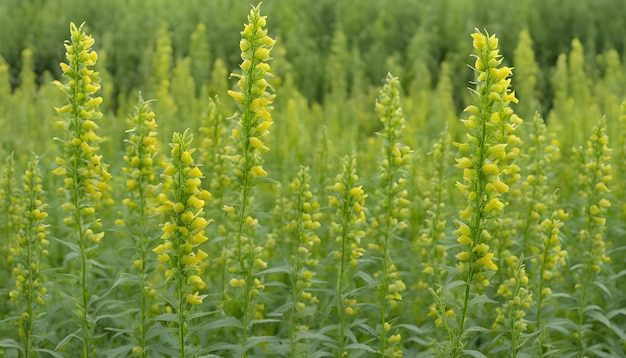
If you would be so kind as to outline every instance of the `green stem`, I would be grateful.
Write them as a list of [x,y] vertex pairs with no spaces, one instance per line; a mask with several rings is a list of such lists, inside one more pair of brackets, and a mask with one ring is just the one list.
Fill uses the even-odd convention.
[[344,205],[343,210],[344,210],[342,230],[342,245],[339,278],[337,286],[337,300],[338,298],[337,308],[340,321],[339,334],[340,335],[339,342],[339,354],[342,355],[344,351],[345,341],[345,317],[343,297],[344,287],[345,264],[347,252],[346,246],[350,213],[348,203],[348,198],[344,198]]
[[[598,141],[599,139],[594,142],[595,164],[592,174],[591,187],[591,192],[589,196],[585,212],[586,220],[586,230],[588,243],[587,248],[587,261],[585,275],[582,288],[581,304],[577,329],[578,339],[580,345],[579,356],[583,358],[585,351],[585,347],[583,339],[583,327],[586,317],[586,310],[589,286],[593,272],[592,269],[594,258],[593,251],[594,242],[592,230],[591,207],[595,201],[596,192],[595,188],[598,181],[598,175],[601,158],[600,159],[602,148]],[[596,137],[600,138],[602,134],[599,129]]]
[[[181,358],[185,358],[185,335],[184,328],[185,324],[184,303],[183,281],[181,257],[182,252],[179,252],[179,256],[177,259],[177,279],[176,283],[177,287],[177,304],[178,326],[179,353]],[[178,236],[177,234],[179,243],[178,248],[180,251],[180,243],[181,239],[179,234]]]
[[[147,318],[146,307],[147,303],[146,290],[146,280],[145,276],[146,264],[146,251],[145,224],[144,220],[146,219],[144,213],[145,207],[145,203],[143,181],[143,175],[141,175],[138,181],[139,203],[139,229],[140,251],[141,266],[139,275],[141,295],[141,318],[140,335],[141,356],[145,358],[147,355],[146,349],[147,337]],[[139,155],[143,154],[141,150],[142,146],[139,146]]]
[[[177,300],[178,328],[179,350],[180,358],[185,358],[185,324],[184,287],[184,280],[182,258],[184,254],[182,250],[182,246],[184,243],[184,237],[179,231],[175,237],[177,254],[176,261],[176,274],[177,278],[176,283],[178,302]],[[177,175],[178,184],[177,182],[176,202],[180,202],[185,203],[185,187],[184,176],[180,171]],[[184,225],[180,218],[180,214],[177,214],[176,220],[179,227]],[[178,152],[178,163],[182,162],[181,158],[183,151]]]
[[90,331],[88,313],[88,299],[87,276],[87,250],[85,241],[82,218],[80,214],[81,204],[80,198],[81,196],[79,185],[80,180],[78,172],[79,168],[78,158],[80,154],[79,150],[74,148],[74,159],[72,171],[73,179],[72,203],[74,207],[74,216],[75,226],[78,236],[78,243],[80,252],[81,264],[81,291],[82,305],[81,309],[82,317],[82,321],[81,325],[83,341],[83,347],[82,356],[85,358],[89,357]]
[[386,191],[386,199],[385,226],[383,234],[383,251],[381,287],[379,300],[381,305],[381,316],[380,351],[381,357],[386,357],[387,341],[387,335],[385,329],[387,307],[388,273],[388,269],[391,263],[389,252],[389,242],[391,234],[391,226],[390,222],[392,218],[393,185],[395,178],[395,169],[393,165],[394,160],[391,146],[395,142],[395,138],[393,134],[393,128],[389,127],[387,130],[387,145],[385,149],[389,173],[388,172],[386,183],[383,184]]
[[303,231],[302,226],[302,207],[305,188],[305,180],[302,178],[299,189],[296,217],[296,233],[298,240],[295,255],[294,271],[292,278],[292,303],[290,319],[290,358],[296,358],[296,331],[295,326],[296,304],[301,293],[301,289],[298,284],[298,280],[301,268],[299,248],[302,244]]
[[[244,348],[247,346],[249,333],[249,306],[251,301],[250,292],[252,285],[253,278],[252,267],[254,260],[253,256],[255,248],[254,241],[252,236],[248,238],[248,252],[246,256],[242,256],[242,241],[244,221],[247,215],[247,206],[250,196],[251,184],[250,171],[255,163],[254,152],[251,150],[249,141],[254,124],[252,121],[255,115],[251,108],[254,97],[252,90],[253,85],[256,80],[254,72],[257,62],[256,56],[252,56],[250,66],[246,75],[247,79],[244,90],[245,101],[241,120],[244,140],[243,145],[243,157],[245,161],[243,171],[243,175],[241,205],[238,227],[238,242],[241,268],[245,267],[244,262],[247,255],[246,279],[244,303],[243,341],[242,344],[243,350],[241,358],[247,357],[247,350]],[[257,41],[250,41],[250,51],[254,54],[258,46]]]
[[[487,181],[486,175],[482,172],[482,168],[485,162],[485,145],[487,142],[487,120],[489,119],[492,105],[487,102],[486,99],[481,97],[481,104],[482,110],[480,114],[480,129],[477,147],[478,160],[475,164],[474,173],[477,177],[471,190],[476,193],[475,206],[473,209],[469,227],[470,231],[471,246],[469,254],[468,267],[465,286],[461,318],[460,317],[459,327],[453,348],[453,357],[457,357],[460,353],[463,342],[463,337],[469,304],[471,290],[471,286],[475,272],[475,255],[474,248],[478,245],[483,225],[483,218],[482,213],[485,203],[483,198],[485,194],[485,188]],[[489,75],[485,83],[490,84]]]
[[[33,230],[34,222],[32,215],[29,215],[26,237],[27,241],[27,252],[28,282],[27,309],[26,311],[28,316],[25,319],[25,357],[31,357],[32,333],[33,309],[33,294],[34,296],[33,278],[34,270],[32,270],[33,256],[33,240],[34,236]],[[34,209],[35,204],[31,194],[29,209],[30,210]],[[33,181],[31,178],[30,189],[34,188]]]

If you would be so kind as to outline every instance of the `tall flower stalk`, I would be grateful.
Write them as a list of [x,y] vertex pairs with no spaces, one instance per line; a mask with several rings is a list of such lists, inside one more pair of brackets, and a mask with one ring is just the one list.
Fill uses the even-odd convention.
[[14,265],[12,272],[15,282],[15,288],[9,292],[10,300],[22,305],[23,312],[18,322],[18,334],[22,340],[24,357],[31,357],[35,355],[34,334],[34,322],[42,313],[44,302],[43,298],[47,291],[41,265],[43,257],[47,256],[48,241],[46,237],[46,225],[45,220],[49,214],[45,211],[48,205],[43,202],[44,196],[41,173],[38,167],[39,157],[34,157],[28,164],[23,177],[23,191],[21,200],[24,217],[20,226],[16,245],[11,248],[11,260]]
[[579,180],[582,190],[578,192],[584,197],[585,203],[583,209],[584,224],[579,233],[579,237],[585,257],[578,270],[580,280],[575,286],[580,296],[580,310],[578,314],[577,330],[574,334],[574,338],[578,341],[580,357],[584,355],[587,348],[585,340],[585,324],[591,299],[590,285],[595,281],[602,270],[602,266],[611,260],[605,253],[606,244],[604,240],[606,228],[606,213],[611,204],[608,198],[609,184],[612,180],[611,157],[612,149],[608,147],[609,138],[606,132],[606,119],[603,118],[592,130],[592,134],[586,143],[584,150],[581,148],[575,151],[579,156],[582,166]]
[[469,106],[464,110],[471,115],[462,122],[467,129],[468,142],[456,143],[463,156],[457,160],[457,167],[463,170],[463,182],[457,182],[457,186],[466,198],[468,206],[460,212],[455,233],[461,246],[461,251],[455,256],[460,262],[462,278],[464,282],[460,314],[452,348],[452,356],[457,357],[462,354],[464,344],[466,324],[473,287],[478,283],[483,285],[488,283],[485,273],[498,269],[489,246],[490,235],[488,231],[490,221],[500,214],[505,205],[501,200],[501,195],[509,190],[508,186],[500,180],[502,164],[506,157],[507,140],[522,121],[509,106],[511,102],[518,103],[515,94],[509,90],[511,70],[509,67],[500,67],[502,60],[498,48],[498,39],[493,35],[489,36],[477,31],[472,35],[476,61],[473,67],[476,73],[476,89],[471,92],[475,95],[475,104]]
[[133,348],[133,352],[142,357],[146,357],[148,326],[149,328],[147,300],[149,289],[147,279],[149,272],[153,265],[148,265],[148,247],[151,241],[150,234],[157,203],[154,198],[157,194],[156,176],[154,168],[158,148],[155,115],[149,108],[149,102],[143,100],[141,96],[135,113],[130,119],[131,128],[127,131],[130,136],[126,140],[127,145],[124,161],[127,165],[121,169],[127,176],[126,186],[129,194],[122,202],[129,208],[131,215],[125,221],[130,234],[136,240],[137,256],[134,265],[138,271],[140,291],[140,323],[138,345]]
[[238,143],[237,154],[230,156],[234,166],[234,172],[237,179],[238,203],[237,208],[230,206],[224,209],[234,215],[235,219],[236,247],[234,251],[234,266],[227,268],[235,276],[229,281],[232,289],[243,289],[243,322],[242,357],[246,356],[252,318],[252,301],[263,287],[255,272],[255,268],[264,268],[266,264],[259,255],[263,248],[255,244],[254,233],[259,221],[253,217],[251,206],[253,199],[253,188],[261,177],[267,176],[260,153],[270,151],[262,139],[269,133],[268,129],[273,123],[271,114],[274,95],[267,91],[271,89],[266,79],[271,76],[269,63],[270,53],[275,41],[267,35],[266,18],[260,14],[260,4],[251,9],[248,18],[248,22],[241,33],[240,49],[242,62],[240,65],[241,73],[232,73],[231,76],[238,79],[237,84],[239,91],[229,90],[228,94],[234,99],[238,107],[238,112],[233,116],[238,120],[239,128],[233,128],[233,135]]
[[545,344],[548,332],[547,322],[550,320],[546,316],[545,306],[549,303],[550,297],[553,293],[551,287],[551,282],[556,281],[556,278],[560,276],[560,270],[566,266],[567,251],[562,249],[559,236],[564,225],[564,221],[568,218],[568,214],[562,209],[556,209],[557,198],[556,192],[552,197],[548,210],[550,216],[539,223],[536,230],[541,241],[541,250],[539,254],[537,274],[537,283],[535,284],[537,295],[537,309],[535,321],[537,329],[542,331],[538,341],[539,353],[542,357],[547,349]]
[[301,323],[303,319],[319,300],[313,293],[311,289],[317,260],[313,255],[314,248],[322,242],[315,232],[320,227],[319,218],[321,214],[319,210],[319,203],[314,199],[313,194],[310,190],[310,176],[308,167],[303,167],[298,171],[296,179],[288,186],[293,198],[285,204],[289,209],[287,213],[293,215],[286,224],[284,229],[288,235],[295,237],[295,250],[291,258],[293,269],[291,276],[292,305],[289,319],[290,357],[296,358],[298,350],[298,343],[303,339],[299,338],[307,328]]
[[356,161],[353,157],[345,156],[343,163],[343,169],[336,179],[336,183],[329,189],[335,193],[329,199],[330,206],[336,209],[337,222],[333,222],[331,226],[331,235],[335,235],[335,241],[340,245],[340,249],[332,252],[333,258],[339,261],[339,269],[336,286],[336,308],[339,321],[338,327],[339,339],[338,351],[340,356],[349,354],[345,351],[346,343],[346,333],[348,322],[347,316],[354,316],[357,312],[355,305],[358,301],[349,295],[349,274],[353,271],[349,268],[358,266],[358,259],[366,252],[361,246],[361,241],[364,234],[362,227],[366,219],[363,207],[367,196],[362,187],[358,182],[359,178],[356,172]]
[[90,294],[88,290],[89,272],[89,258],[103,237],[102,224],[96,213],[109,189],[107,182],[112,178],[99,153],[99,144],[103,139],[95,132],[100,128],[96,122],[102,118],[102,113],[98,110],[103,98],[94,94],[100,89],[98,73],[91,69],[97,61],[97,53],[91,50],[95,40],[83,31],[83,24],[78,28],[73,22],[70,26],[70,40],[65,43],[67,63],[60,63],[65,83],[56,80],[52,83],[65,94],[67,101],[65,105],[54,110],[65,118],[57,122],[57,126],[65,131],[65,139],[59,139],[63,147],[63,155],[56,158],[58,166],[52,173],[63,178],[63,189],[67,196],[67,200],[61,207],[68,213],[63,222],[75,232],[78,248],[78,252],[81,262],[81,270],[79,281],[81,296],[79,300],[80,321],[80,333],[83,344],[82,356],[87,357],[95,354],[91,345],[92,335],[92,320],[89,314],[89,302]]
[[380,277],[378,288],[381,321],[379,330],[380,352],[381,357],[392,356],[399,351],[400,334],[388,336],[394,320],[390,316],[390,308],[395,306],[402,298],[401,292],[407,287],[399,276],[400,274],[391,258],[392,241],[396,239],[401,231],[408,227],[405,219],[408,215],[408,207],[411,202],[407,199],[408,193],[406,189],[406,173],[405,169],[410,160],[411,149],[399,141],[405,126],[405,121],[400,102],[400,80],[388,73],[385,84],[379,94],[375,109],[384,128],[380,135],[383,141],[383,156],[381,170],[381,182],[375,194],[380,200],[380,204],[376,208],[372,226],[377,239],[375,248],[382,255]]
[[209,255],[197,246],[209,240],[205,235],[205,228],[210,222],[203,217],[204,202],[212,196],[208,191],[201,189],[203,174],[195,164],[192,155],[195,149],[190,146],[193,137],[188,130],[183,133],[174,132],[170,154],[170,159],[162,175],[163,183],[163,191],[159,196],[160,205],[157,210],[165,216],[166,220],[163,225],[161,238],[163,242],[151,250],[158,255],[157,260],[166,265],[165,278],[174,285],[174,303],[176,311],[178,330],[179,357],[186,357],[185,340],[188,328],[187,316],[193,306],[200,305],[206,296],[199,293],[208,286],[202,278],[204,262]]

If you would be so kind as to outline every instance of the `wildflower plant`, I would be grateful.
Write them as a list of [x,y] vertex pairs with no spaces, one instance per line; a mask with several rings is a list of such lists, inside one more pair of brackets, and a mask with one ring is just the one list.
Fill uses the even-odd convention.
[[86,34],[82,24],[79,28],[72,22],[70,28],[70,40],[65,43],[67,64],[63,61],[60,65],[66,83],[54,80],[53,84],[65,94],[67,101],[64,106],[55,108],[56,112],[65,118],[56,123],[57,127],[64,130],[66,137],[62,139],[56,138],[63,146],[63,155],[56,158],[57,167],[52,173],[63,178],[63,187],[60,189],[66,193],[67,200],[61,207],[67,214],[63,221],[76,233],[77,249],[81,262],[79,281],[81,288],[81,294],[78,300],[80,321],[79,333],[83,343],[82,356],[86,357],[94,354],[91,344],[92,337],[93,321],[89,313],[90,294],[87,283],[89,279],[90,259],[104,235],[101,221],[96,214],[109,189],[107,182],[112,178],[106,165],[99,154],[99,145],[102,139],[97,133],[99,127],[96,122],[102,118],[99,108],[103,98],[94,94],[100,89],[98,73],[92,69],[97,60],[97,53],[91,49],[96,40]]
[[509,346],[501,345],[504,349],[510,350],[511,357],[519,357],[522,347],[527,341],[523,335],[527,330],[529,322],[525,319],[527,313],[533,303],[533,297],[529,287],[529,279],[521,259],[514,255],[510,255],[504,263],[509,278],[500,284],[498,288],[497,294],[505,298],[505,303],[500,307],[496,308],[497,315],[492,327],[494,329],[502,329],[505,333],[505,338]]
[[186,352],[185,347],[187,333],[191,331],[188,326],[188,316],[192,307],[202,304],[205,294],[200,294],[208,287],[203,278],[205,264],[208,254],[198,247],[209,239],[205,235],[205,228],[211,222],[204,218],[203,211],[205,203],[212,195],[201,187],[203,175],[198,166],[194,165],[193,154],[196,150],[191,147],[192,136],[188,130],[182,133],[174,133],[172,141],[169,161],[162,175],[162,191],[159,195],[160,206],[156,210],[165,216],[165,221],[162,227],[161,243],[152,250],[157,255],[157,260],[165,265],[165,279],[174,286],[173,300],[169,301],[175,308],[179,349],[179,357],[185,357]]
[[498,48],[498,39],[493,35],[489,36],[477,31],[472,35],[476,61],[473,68],[476,72],[476,89],[471,92],[475,94],[475,104],[469,106],[464,110],[471,115],[462,121],[467,130],[467,141],[463,143],[455,143],[463,156],[457,160],[457,167],[463,170],[463,182],[457,182],[457,186],[467,200],[467,206],[459,213],[460,219],[454,232],[462,248],[456,256],[460,263],[460,272],[464,285],[460,313],[452,347],[452,356],[456,357],[462,354],[472,288],[475,284],[488,285],[487,273],[499,269],[494,262],[494,253],[490,251],[489,243],[491,236],[488,230],[489,223],[501,213],[505,205],[500,197],[510,188],[499,179],[503,169],[502,164],[507,154],[507,140],[522,121],[510,107],[510,103],[518,103],[515,94],[510,89],[511,67],[500,67],[502,60]]
[[557,203],[557,192],[552,197],[548,209],[550,216],[540,221],[536,230],[541,241],[541,245],[536,264],[537,268],[536,272],[535,287],[537,307],[536,311],[535,322],[537,330],[542,330],[538,342],[539,354],[543,355],[547,349],[544,345],[550,329],[546,326],[550,319],[550,311],[547,306],[553,296],[554,281],[561,275],[561,270],[566,267],[567,259],[567,251],[562,248],[561,237],[561,232],[565,221],[569,216],[564,210],[556,207]]
[[291,262],[293,269],[291,273],[291,282],[292,302],[289,319],[290,341],[290,357],[296,357],[299,351],[302,351],[303,347],[298,347],[303,343],[305,335],[308,329],[305,318],[313,312],[319,300],[312,289],[315,270],[319,260],[313,255],[321,240],[315,231],[320,228],[320,206],[310,190],[310,176],[308,167],[301,167],[297,174],[296,178],[289,186],[292,197],[286,204],[291,207],[286,212],[292,213],[293,217],[287,221],[284,229],[288,236],[295,237],[296,241],[294,246],[295,250],[291,256]]
[[37,353],[36,330],[36,320],[45,313],[44,300],[47,290],[44,284],[46,280],[42,268],[42,259],[49,254],[47,248],[49,243],[46,237],[47,224],[45,220],[48,216],[47,205],[44,201],[44,192],[42,184],[42,176],[38,166],[39,158],[35,157],[29,161],[23,177],[23,191],[21,195],[22,206],[24,217],[17,236],[17,242],[11,249],[11,259],[13,266],[12,274],[15,280],[15,288],[8,293],[11,301],[18,305],[22,312],[18,322],[18,334],[21,339],[22,353],[25,357],[30,357]]
[[383,142],[383,153],[380,177],[381,181],[375,195],[379,200],[379,204],[374,210],[374,218],[371,224],[376,242],[372,247],[381,254],[381,270],[377,273],[378,279],[378,304],[380,308],[381,321],[378,327],[380,338],[380,356],[398,356],[402,354],[399,348],[401,335],[397,334],[389,337],[394,319],[390,314],[390,309],[403,299],[401,293],[406,289],[406,285],[400,277],[400,273],[391,259],[392,241],[397,240],[401,232],[408,227],[406,220],[410,203],[406,186],[406,168],[410,162],[411,152],[410,148],[400,142],[405,125],[405,120],[400,103],[400,80],[388,74],[375,106],[376,111],[384,127],[380,135]]
[[263,166],[261,154],[270,150],[263,141],[273,123],[271,113],[275,95],[270,93],[271,88],[266,79],[272,76],[268,62],[271,58],[270,53],[275,42],[267,33],[265,16],[261,16],[260,4],[251,9],[248,16],[248,22],[241,33],[241,40],[239,44],[243,61],[240,65],[241,73],[232,73],[231,77],[238,78],[237,85],[239,90],[229,90],[228,93],[237,104],[238,112],[232,117],[238,120],[238,128],[233,128],[232,133],[237,143],[236,153],[230,156],[233,166],[233,172],[236,178],[235,191],[239,193],[237,206],[225,206],[224,209],[235,221],[236,248],[232,251],[231,265],[228,269],[234,276],[229,282],[231,288],[243,295],[242,305],[243,315],[243,335],[241,345],[243,349],[242,356],[246,357],[251,324],[253,320],[253,300],[264,286],[254,272],[259,268],[265,268],[267,264],[260,255],[263,250],[263,246],[258,246],[254,240],[255,232],[259,225],[258,220],[252,216],[253,188],[267,173]]
[[[546,203],[550,202],[551,197],[549,183],[549,174],[548,167],[559,159],[560,153],[557,140],[550,138],[547,134],[547,128],[542,117],[537,113],[532,122],[533,128],[529,138],[532,144],[527,151],[529,161],[526,166],[529,173],[521,184],[521,188],[514,193],[521,198],[526,207],[526,211],[523,214],[525,219],[524,224],[521,230],[523,234],[522,247],[522,252],[525,257],[535,257],[544,243],[537,241],[536,229],[540,223],[549,213]],[[528,195],[522,195],[522,193],[528,193]]]
[[[430,292],[435,301],[430,305],[428,315],[434,318],[435,327],[443,327],[448,334],[448,339],[451,340],[452,327],[449,322],[456,317],[454,311],[448,308],[444,300],[443,289],[447,275],[445,270],[441,266],[446,264],[448,255],[444,244],[447,223],[446,216],[446,202],[448,198],[446,171],[450,155],[449,150],[451,140],[448,130],[443,130],[438,141],[433,144],[432,151],[428,154],[435,165],[429,194],[425,198],[426,213],[425,224],[413,246],[413,250],[419,253],[422,262],[421,271],[427,278],[424,283]],[[434,349],[445,351],[445,347],[438,346]]]
[[156,209],[158,203],[155,199],[158,193],[157,178],[155,168],[158,164],[158,151],[157,126],[154,112],[150,111],[149,102],[142,99],[140,94],[139,102],[134,115],[130,117],[129,122],[132,127],[127,131],[126,150],[124,157],[125,166],[122,170],[126,176],[126,187],[128,195],[122,202],[130,211],[123,223],[134,240],[137,254],[133,267],[138,271],[138,278],[140,290],[140,324],[138,342],[137,346],[133,348],[133,352],[143,357],[147,355],[149,321],[148,316],[149,311],[148,302],[148,297],[151,290],[148,280],[148,276],[154,266],[151,262],[148,249],[152,244],[153,239],[151,238],[152,228],[155,223]]
[[584,149],[580,148],[575,151],[582,166],[578,180],[580,185],[583,190],[579,191],[584,200],[583,211],[584,222],[579,234],[579,242],[582,248],[583,260],[577,267],[578,282],[575,286],[579,297],[580,306],[578,315],[577,330],[573,335],[579,346],[580,352],[585,352],[588,348],[585,338],[586,332],[589,328],[586,321],[591,312],[589,306],[593,301],[591,293],[591,285],[595,282],[598,286],[598,277],[602,270],[602,266],[611,261],[606,252],[605,234],[606,228],[606,214],[611,204],[608,198],[609,186],[613,178],[611,167],[611,157],[612,149],[608,147],[609,138],[606,132],[606,119],[602,118],[597,125],[593,127],[591,136],[587,141]]
[[2,251],[3,257],[7,257],[6,263],[12,265],[12,256],[9,251],[11,244],[14,240],[18,229],[17,224],[21,219],[21,206],[18,198],[16,185],[14,176],[15,172],[15,161],[14,154],[12,153],[5,158],[2,178],[0,185],[0,197],[2,201],[2,242],[3,240]]
[[343,161],[343,168],[341,173],[336,176],[336,183],[329,189],[334,193],[329,198],[329,205],[336,210],[337,221],[331,224],[330,235],[335,237],[335,242],[340,245],[339,250],[334,250],[331,254],[333,259],[339,261],[339,270],[337,274],[335,306],[338,318],[338,351],[341,356],[347,355],[346,346],[346,338],[349,328],[347,316],[357,315],[358,309],[355,305],[357,301],[351,288],[349,277],[352,272],[351,268],[357,267],[359,258],[366,252],[361,245],[361,241],[365,233],[363,229],[366,220],[364,206],[367,195],[363,190],[363,186],[358,184],[359,178],[356,172],[356,159],[347,155]]

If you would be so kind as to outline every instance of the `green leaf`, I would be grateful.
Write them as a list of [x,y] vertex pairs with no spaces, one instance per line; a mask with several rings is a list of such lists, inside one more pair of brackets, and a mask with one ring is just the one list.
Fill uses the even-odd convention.
[[480,358],[488,358],[484,354],[478,351],[474,350],[463,350],[462,352],[473,357]]
[[520,348],[526,344],[529,341],[536,339],[539,335],[543,333],[544,329],[545,328],[541,328],[529,334],[522,334],[522,341],[519,343],[518,348]]
[[467,333],[468,332],[491,332],[494,330],[483,327],[477,326],[473,326],[468,328],[464,331]]
[[273,267],[262,271],[257,274],[259,276],[276,273],[282,273],[291,274],[293,271],[292,267],[288,266],[289,265],[285,265],[283,266]]
[[264,324],[269,323],[280,323],[284,321],[281,319],[271,319],[267,318],[269,319],[252,320],[250,323],[250,325]]
[[602,282],[594,281],[593,284],[600,288],[604,293],[609,300],[610,300],[612,296],[610,291]]
[[47,354],[53,357],[58,358],[64,358],[65,356],[61,354],[52,350],[46,349],[34,349],[35,352],[42,352]]
[[577,329],[577,324],[570,319],[562,318],[552,318],[545,326],[546,329],[554,330],[559,332],[565,335],[569,335],[571,331],[572,332]]
[[498,303],[497,301],[493,300],[488,297],[484,295],[478,295],[470,300],[469,305],[470,306],[478,304],[491,303]]
[[0,340],[0,347],[7,348],[13,348],[21,350],[23,349],[21,344],[20,344],[16,341],[12,339],[2,339],[4,340]]
[[626,316],[626,308],[621,308],[619,309],[613,310],[607,313],[607,317],[610,319],[618,315],[622,315]]
[[603,312],[602,312],[598,310],[592,310],[594,311],[589,311],[587,312],[587,316],[593,319],[598,322],[602,323],[604,325],[609,328],[613,328],[610,321]]
[[323,334],[317,333],[318,332],[304,331],[300,331],[296,333],[296,339],[299,340],[320,341],[333,342],[336,340]]
[[203,327],[203,329],[209,329],[209,330],[221,328],[231,328],[242,329],[243,327],[242,323],[234,317],[227,316],[207,323],[206,324],[198,325]]
[[244,347],[245,352],[246,351],[255,346],[261,343],[264,343],[279,342],[280,340],[281,339],[275,336],[254,336],[249,338],[247,343]]
[[467,283],[464,281],[460,280],[457,280],[447,283],[443,286],[443,290],[444,292],[449,291],[456,287],[465,285]]
[[107,350],[104,350],[100,353],[105,356],[110,357],[124,357],[129,356],[129,352],[131,351],[134,346],[133,344],[128,344],[130,345],[126,345]]
[[376,353],[376,350],[369,346],[365,344],[361,343],[354,343],[346,346],[345,345],[345,350],[357,350],[366,351],[372,353]]
[[167,314],[162,314],[155,317],[150,320],[156,321],[171,322],[178,323],[178,316],[175,314],[171,314],[165,313]]
[[66,345],[71,339],[75,338],[80,340],[82,338],[78,335],[81,331],[81,329],[79,329],[74,332],[70,334],[65,337],[59,342],[55,348],[56,351],[60,350],[60,348]]
[[209,311],[205,312],[197,312],[189,315],[187,319],[192,320],[209,316],[219,312],[222,312],[220,311]]
[[[215,344],[208,347],[207,346],[207,351],[211,352],[214,351],[224,351],[235,352],[241,349],[238,345],[237,345],[225,342],[221,342]],[[232,355],[230,356],[234,356],[236,355]]]

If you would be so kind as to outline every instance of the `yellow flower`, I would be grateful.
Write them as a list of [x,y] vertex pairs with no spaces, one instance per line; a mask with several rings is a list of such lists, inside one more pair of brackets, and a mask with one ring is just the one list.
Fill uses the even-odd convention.
[[494,255],[493,253],[487,253],[486,255],[477,259],[475,263],[478,265],[484,266],[488,269],[493,270],[497,270],[498,268],[491,260]]
[[242,279],[232,278],[229,283],[231,287],[235,288],[244,287],[246,283],[245,280]]
[[186,298],[186,301],[190,304],[195,305],[199,305],[203,302],[203,298],[199,296],[199,292],[197,291],[193,294],[188,294]]
[[263,177],[267,176],[267,172],[264,170],[262,166],[258,165],[253,167],[252,166],[251,173],[258,177]]

